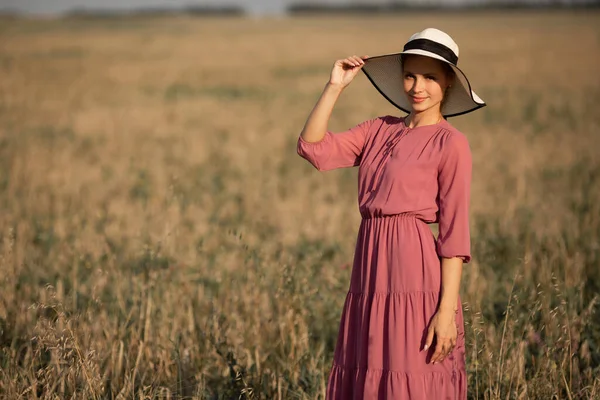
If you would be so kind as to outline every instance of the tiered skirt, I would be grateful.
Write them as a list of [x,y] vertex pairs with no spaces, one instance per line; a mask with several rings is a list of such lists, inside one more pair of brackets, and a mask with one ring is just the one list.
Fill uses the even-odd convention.
[[334,359],[327,385],[327,399],[351,400],[355,399],[466,400],[466,381],[463,312],[458,298],[456,321],[458,334],[456,348],[440,363],[432,364],[428,361],[435,350],[435,343],[426,351],[422,350],[426,339],[428,326],[437,309],[441,291],[441,263],[435,249],[435,239],[429,226],[415,214],[405,213],[396,215],[373,217],[364,214],[359,230],[349,290],[343,307]]

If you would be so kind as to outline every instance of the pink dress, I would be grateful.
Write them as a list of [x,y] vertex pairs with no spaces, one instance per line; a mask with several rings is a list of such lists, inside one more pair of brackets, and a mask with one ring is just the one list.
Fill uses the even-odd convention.
[[[426,351],[421,350],[425,342],[428,324],[437,309],[441,288],[441,257],[461,257],[465,263],[470,261],[470,238],[468,217],[472,163],[470,148],[466,137],[445,120],[437,124],[410,129],[405,126],[403,118],[385,116],[366,121],[344,132],[334,134],[328,131],[322,141],[310,143],[299,137],[297,150],[300,155],[321,171],[344,167],[358,166],[358,203],[362,219],[358,234],[350,284],[342,314],[334,358],[327,385],[327,399],[421,399],[425,400],[466,399],[466,380],[463,313],[459,296],[456,319],[458,334],[456,348],[441,363],[431,364],[429,360],[435,349],[435,339],[432,347]],[[427,224],[439,222],[439,233],[437,241]]]

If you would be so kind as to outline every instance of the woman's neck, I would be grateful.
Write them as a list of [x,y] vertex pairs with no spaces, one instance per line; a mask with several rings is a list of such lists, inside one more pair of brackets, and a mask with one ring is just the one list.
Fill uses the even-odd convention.
[[443,118],[438,108],[434,110],[428,110],[417,113],[413,111],[406,117],[405,121],[407,127],[412,128],[416,128],[421,126],[432,125],[439,123]]

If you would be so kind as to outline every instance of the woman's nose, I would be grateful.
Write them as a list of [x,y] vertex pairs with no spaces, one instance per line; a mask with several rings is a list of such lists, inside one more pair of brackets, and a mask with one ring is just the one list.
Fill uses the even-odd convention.
[[416,93],[418,93],[422,91],[423,89],[423,82],[422,78],[418,77],[414,80],[413,91]]

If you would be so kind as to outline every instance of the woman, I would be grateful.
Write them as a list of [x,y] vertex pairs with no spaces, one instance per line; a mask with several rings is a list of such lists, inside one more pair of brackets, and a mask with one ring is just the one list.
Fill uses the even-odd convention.
[[[298,154],[322,171],[359,165],[359,209],[362,216],[355,252],[350,285],[342,313],[334,359],[327,386],[327,399],[466,399],[466,382],[463,316],[459,292],[463,264],[470,261],[469,207],[471,174],[471,154],[467,138],[443,118],[463,114],[486,105],[472,90],[465,74],[457,67],[458,47],[451,37],[440,30],[429,28],[412,36],[401,53],[371,58],[354,56],[335,62],[330,79],[298,138]],[[385,116],[366,121],[336,135],[326,129],[336,100],[361,69],[376,88],[393,104],[409,114],[403,118]],[[439,222],[439,233],[436,240],[427,224]]]

